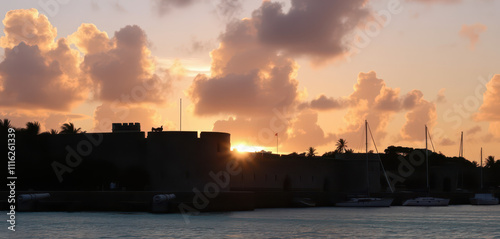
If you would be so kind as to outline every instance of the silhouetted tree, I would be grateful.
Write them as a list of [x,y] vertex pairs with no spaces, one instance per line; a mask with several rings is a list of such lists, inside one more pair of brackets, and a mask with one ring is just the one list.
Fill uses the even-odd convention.
[[335,156],[336,152],[334,151],[328,151],[330,152],[326,152],[321,156],[324,157],[335,158]]
[[35,121],[36,122],[30,122],[26,123],[26,128],[25,132],[29,135],[38,135],[40,131],[40,123]]
[[82,133],[82,132],[81,128],[75,128],[74,124],[70,122],[71,123],[66,123],[61,126],[61,129],[60,134],[73,134]]
[[486,163],[485,167],[488,168],[492,168],[495,164],[495,157],[490,155],[490,157],[489,155],[486,159]]
[[316,154],[316,149],[313,147],[309,147],[307,155],[307,157],[314,157]]
[[338,140],[336,144],[337,147],[335,151],[339,153],[345,153],[345,152],[347,148],[347,141],[341,138],[341,139]]
[[6,119],[5,119],[1,121],[0,122],[0,130],[6,130],[11,127],[12,127],[10,120]]
[[[345,149],[345,153],[347,154],[351,154],[355,152],[354,151],[353,149]],[[374,151],[370,152],[373,153],[373,152]]]

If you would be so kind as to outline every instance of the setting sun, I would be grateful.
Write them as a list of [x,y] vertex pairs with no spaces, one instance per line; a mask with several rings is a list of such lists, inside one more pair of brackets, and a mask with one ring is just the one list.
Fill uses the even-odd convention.
[[264,150],[264,147],[258,146],[253,146],[247,145],[243,143],[239,143],[231,147],[231,150],[241,152],[258,152]]

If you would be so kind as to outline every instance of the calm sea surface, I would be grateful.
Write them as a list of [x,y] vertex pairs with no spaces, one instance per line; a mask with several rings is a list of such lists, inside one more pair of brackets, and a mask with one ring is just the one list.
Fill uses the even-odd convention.
[[[181,214],[117,213],[63,213],[59,212],[41,213],[17,213],[16,233],[8,231],[6,221],[0,231],[0,238],[311,238],[315,237],[334,238],[344,237],[394,238],[406,237],[421,238],[425,237],[440,238],[500,238],[500,206],[476,206],[462,205],[445,207],[403,207],[377,208],[333,208],[259,209],[254,211],[221,213],[203,213],[196,216],[189,216],[188,224]],[[7,218],[4,210],[3,215]]]

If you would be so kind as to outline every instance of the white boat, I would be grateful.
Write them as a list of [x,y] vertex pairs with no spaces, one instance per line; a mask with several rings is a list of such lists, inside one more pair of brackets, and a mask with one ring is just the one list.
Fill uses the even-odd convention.
[[493,196],[492,194],[488,193],[478,193],[474,195],[476,196],[470,199],[471,204],[474,205],[495,205],[499,204],[499,199]]
[[418,197],[418,198],[406,200],[403,204],[403,206],[448,206],[450,200],[448,199],[439,198],[431,197]]
[[[383,198],[363,197],[358,197],[354,198],[351,198],[347,201],[336,203],[335,206],[344,207],[388,207],[392,204],[393,200],[392,198]],[[368,123],[365,119],[365,129],[366,133],[365,137],[366,145],[366,174],[368,193],[369,195],[369,188],[368,155]],[[380,161],[383,170],[388,184],[392,193],[393,190],[389,181],[387,175],[383,166],[382,162]],[[373,140],[373,135],[372,138]]]
[[374,198],[368,197],[370,198],[352,198],[348,201],[337,203],[336,202],[335,206],[342,207],[388,207],[392,204],[393,200],[392,198]]
[[[427,196],[428,197],[419,197],[412,199],[407,200],[401,205],[406,206],[448,206],[450,200],[448,199],[431,197]],[[428,148],[427,142],[428,130],[426,125],[425,127],[425,141],[426,145],[425,150],[426,168],[426,172],[427,188],[428,192],[430,190],[429,181],[429,175],[428,156],[428,152],[427,148]]]

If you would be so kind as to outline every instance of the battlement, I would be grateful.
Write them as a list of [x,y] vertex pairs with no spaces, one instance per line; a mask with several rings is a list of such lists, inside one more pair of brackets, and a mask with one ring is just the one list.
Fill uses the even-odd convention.
[[112,131],[113,133],[124,132],[140,132],[141,130],[140,123],[136,122],[137,123],[113,123],[112,126]]

